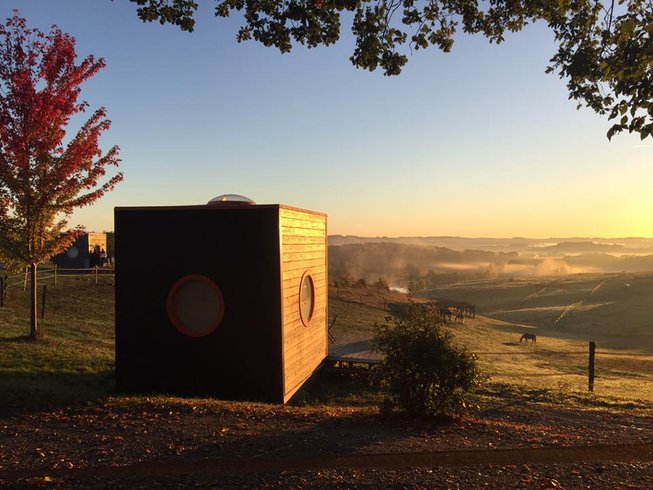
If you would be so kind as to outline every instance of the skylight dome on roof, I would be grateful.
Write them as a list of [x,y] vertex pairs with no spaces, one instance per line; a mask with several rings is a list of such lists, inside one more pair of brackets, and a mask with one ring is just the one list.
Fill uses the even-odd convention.
[[216,205],[256,205],[255,201],[245,196],[237,194],[224,194],[216,197],[208,201],[207,205],[215,206]]

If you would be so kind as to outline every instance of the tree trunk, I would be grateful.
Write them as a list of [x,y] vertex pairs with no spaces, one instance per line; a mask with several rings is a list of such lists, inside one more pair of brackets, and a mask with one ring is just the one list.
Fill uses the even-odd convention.
[[29,338],[36,340],[38,331],[37,304],[37,264],[30,264],[30,333]]

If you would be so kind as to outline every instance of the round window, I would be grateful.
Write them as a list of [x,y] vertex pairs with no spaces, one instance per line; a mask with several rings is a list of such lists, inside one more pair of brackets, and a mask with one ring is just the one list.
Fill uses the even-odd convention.
[[307,271],[302,277],[300,288],[299,306],[302,323],[307,326],[312,318],[314,310],[315,297],[314,284],[312,278]]
[[181,278],[172,286],[167,299],[167,312],[170,320],[177,330],[188,336],[195,337],[203,337],[213,332],[221,322],[224,312],[224,302],[222,294],[218,286],[210,279],[202,275],[189,275]]
[[70,258],[74,258],[78,257],[79,253],[79,250],[74,246],[72,246],[67,252],[67,256]]

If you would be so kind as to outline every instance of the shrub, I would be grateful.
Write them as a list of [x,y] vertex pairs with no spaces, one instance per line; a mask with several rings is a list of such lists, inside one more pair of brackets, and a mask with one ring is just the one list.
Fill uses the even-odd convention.
[[353,278],[352,277],[348,272],[345,272],[340,276],[339,281],[340,286],[345,287],[349,287],[351,286],[353,282]]
[[387,291],[389,291],[389,285],[387,281],[382,277],[379,277],[375,284],[374,284],[376,288]]
[[436,416],[460,416],[465,406],[465,400],[480,383],[482,378],[474,355],[465,348],[455,344],[453,334],[443,328],[440,320],[436,313],[430,309],[416,304],[411,304],[400,318],[387,317],[385,324],[376,324],[376,342],[377,350],[384,354],[385,358],[380,367],[379,372],[381,383],[388,389],[388,395],[381,409],[397,408],[415,417]]
[[363,288],[367,287],[367,283],[365,279],[363,278],[359,278],[353,285],[353,287],[358,288]]

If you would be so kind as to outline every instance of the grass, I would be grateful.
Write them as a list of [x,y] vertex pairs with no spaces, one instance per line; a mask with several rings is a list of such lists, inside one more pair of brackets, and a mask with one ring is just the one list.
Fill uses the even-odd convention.
[[366,370],[334,370],[321,370],[314,382],[302,388],[293,399],[292,404],[300,406],[323,406],[346,407],[375,407],[380,405],[384,397],[384,393],[378,385],[374,382],[373,373]]
[[330,322],[337,315],[336,322],[331,332],[337,337],[347,335],[367,335],[372,336],[374,331],[373,325],[376,323],[383,323],[388,313],[385,311],[367,304],[330,297],[329,300],[329,316]]
[[91,277],[60,277],[57,287],[48,281],[45,318],[40,321],[40,337],[35,343],[24,339],[29,332],[29,295],[20,288],[9,288],[5,307],[0,310],[0,397],[8,401],[4,408],[15,406],[43,406],[48,404],[90,400],[108,395],[113,390],[114,340],[113,284],[110,278],[102,278],[97,286]]
[[536,328],[538,332],[560,338],[594,340],[607,347],[653,354],[653,273],[634,274],[577,274],[552,278],[528,278],[511,280],[495,279],[454,283],[426,292],[427,295],[471,302],[477,305],[477,312],[492,318],[516,324],[522,324]]
[[538,340],[536,346],[518,342],[523,331],[538,331],[527,325],[519,325],[483,317],[472,320],[468,319],[465,325],[452,326],[458,340],[478,355],[481,367],[491,378],[491,385],[511,386],[516,390],[549,390],[585,398],[606,397],[614,402],[629,401],[653,403],[653,356],[642,356],[637,352],[604,348],[598,347],[595,361],[596,375],[593,395],[588,392],[588,342],[579,339],[569,338],[559,338],[553,335],[543,335],[538,332]]
[[[653,273],[634,274],[577,274],[553,278],[491,279],[450,284],[427,293],[432,296],[472,302],[483,315],[460,326],[453,327],[460,341],[479,354],[480,363],[492,377],[493,383],[536,389],[555,390],[584,397],[606,397],[618,404],[626,400],[653,402],[653,304],[650,299],[653,295]],[[595,394],[587,394],[588,344],[590,340],[597,342]],[[538,339],[536,346],[519,344],[519,338],[523,332],[537,333]]]
[[[509,386],[525,396],[543,390],[574,395],[575,399],[584,400],[590,405],[600,398],[607,404],[653,402],[653,350],[649,349],[653,327],[650,322],[653,315],[650,298],[653,294],[653,274],[647,274],[582,274],[557,278],[539,279],[473,281],[453,284],[439,290],[439,296],[477,303],[477,310],[489,315],[466,320],[465,324],[450,324],[459,341],[478,355],[480,364],[491,380],[488,386]],[[385,313],[355,302],[345,302],[331,298],[329,307],[345,319],[336,335],[355,329],[358,333],[372,335],[371,323],[382,321]],[[588,393],[588,340],[597,341],[595,392]],[[535,332],[539,342],[534,346],[518,343],[523,332]],[[568,308],[568,313],[554,326],[555,321]],[[615,318],[619,318],[620,328],[614,328]]]
[[[450,298],[456,291],[460,300],[474,299],[482,310],[502,304],[510,311],[518,300],[533,313],[531,322],[519,322],[483,316],[450,326],[459,341],[478,354],[480,364],[491,379],[478,397],[479,403],[490,400],[496,403],[503,399],[558,403],[588,407],[634,408],[653,403],[653,358],[646,349],[631,349],[632,345],[646,345],[649,333],[642,322],[640,332],[621,338],[603,327],[597,329],[597,344],[595,393],[587,393],[587,339],[584,332],[598,319],[586,320],[584,324],[566,328],[547,326],[546,315],[538,313],[538,308],[550,308],[574,301],[593,290],[597,301],[617,303],[623,278],[590,276],[552,282],[505,281],[501,283],[476,282],[468,285],[455,285],[446,290]],[[97,286],[92,277],[62,277],[58,286],[48,285],[46,316],[40,323],[42,336],[35,344],[23,339],[29,331],[27,292],[11,287],[5,308],[0,309],[0,395],[4,409],[58,405],[112,398],[129,404],[129,397],[114,396],[114,289],[111,277],[102,277]],[[376,406],[383,397],[379,390],[371,385],[366,374],[356,372],[352,375],[332,372],[321,375],[299,400],[299,404],[350,406]],[[374,323],[383,322],[388,313],[376,307],[383,302],[376,290],[369,294],[375,306],[359,302],[366,293],[357,290],[358,302],[341,292],[341,297],[329,299],[329,319],[338,316],[333,332],[338,337],[355,336],[372,337]],[[518,339],[524,331],[536,332],[539,340],[535,346],[520,344]],[[627,279],[640,290],[649,284],[653,287],[653,275]],[[630,296],[625,296],[631,303],[635,323],[642,313]],[[579,316],[596,310],[584,309],[572,314]],[[548,305],[540,297],[549,295]],[[603,285],[596,291],[596,285],[603,280]],[[487,297],[483,304],[481,290]]]

